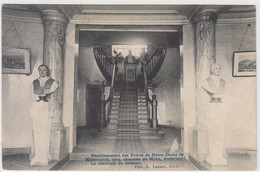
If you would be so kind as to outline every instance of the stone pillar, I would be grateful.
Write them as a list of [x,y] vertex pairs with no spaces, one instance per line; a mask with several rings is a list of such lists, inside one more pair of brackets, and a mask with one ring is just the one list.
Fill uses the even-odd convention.
[[158,124],[157,113],[157,107],[158,103],[156,99],[156,95],[152,95],[152,124],[153,128],[158,128]]
[[59,82],[59,87],[53,94],[50,101],[50,106],[49,108],[51,112],[52,116],[51,133],[50,154],[54,160],[59,160],[63,157],[62,153],[63,149],[65,132],[64,127],[62,121],[62,101],[63,77],[64,69],[63,71],[64,61],[64,54],[65,32],[67,24],[67,18],[62,14],[55,10],[44,10],[42,18],[44,26],[44,38],[43,63],[49,67],[51,72],[50,77]]
[[207,108],[208,99],[207,94],[203,89],[202,84],[205,79],[210,75],[210,68],[211,64],[216,62],[215,41],[215,25],[217,17],[217,11],[213,9],[208,9],[200,12],[193,16],[192,20],[194,25],[195,33],[195,46],[196,52],[195,65],[196,99],[196,128],[197,136],[198,146],[198,154],[200,160],[204,160],[208,152],[207,129],[207,120],[205,112],[205,108]]

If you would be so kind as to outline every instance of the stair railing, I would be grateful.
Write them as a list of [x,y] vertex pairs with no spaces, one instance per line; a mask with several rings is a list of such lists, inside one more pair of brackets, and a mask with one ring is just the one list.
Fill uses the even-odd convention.
[[112,81],[112,77],[113,71],[114,63],[112,59],[112,56],[107,55],[107,54],[102,47],[95,47],[93,50],[95,59],[96,59],[97,64],[102,73],[106,80],[110,82]]
[[150,57],[144,65],[145,71],[146,69],[147,80],[149,80],[155,77],[156,75],[159,71],[164,61],[166,54],[167,50],[168,49],[159,47],[157,48],[156,48],[152,55]]
[[110,89],[109,96],[105,103],[106,103],[106,106],[108,106],[108,110],[107,113],[108,115],[106,119],[107,122],[110,122],[111,113],[112,105],[113,96],[115,83],[116,71],[117,73],[116,69],[116,65],[114,64],[113,63],[112,78]]
[[146,102],[147,114],[147,120],[149,124],[151,121],[151,114],[152,116],[151,112],[151,108],[150,108],[152,105],[152,101],[149,97],[148,86],[147,77],[145,67],[145,63],[141,62],[142,66],[142,70],[144,79],[144,90]]

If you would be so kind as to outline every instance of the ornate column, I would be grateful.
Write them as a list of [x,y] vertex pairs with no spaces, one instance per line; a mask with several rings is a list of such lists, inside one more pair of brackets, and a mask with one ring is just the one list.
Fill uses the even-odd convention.
[[203,81],[210,75],[210,67],[212,63],[216,62],[215,43],[215,25],[217,17],[217,11],[213,9],[206,9],[196,14],[192,19],[194,25],[195,33],[195,39],[196,57],[195,61],[196,97],[196,115],[197,113],[196,119],[197,141],[198,141],[197,145],[198,151],[199,156],[204,153],[203,157],[199,157],[202,161],[205,157],[208,152],[207,129],[207,114],[205,114],[205,108],[207,108],[207,95],[202,86]]
[[58,81],[59,85],[59,89],[53,93],[49,105],[50,110],[52,115],[51,134],[50,152],[54,160],[59,160],[61,157],[63,146],[65,141],[63,140],[65,133],[64,127],[62,121],[62,98],[63,94],[62,90],[63,90],[64,55],[65,32],[67,24],[67,18],[62,14],[55,10],[44,10],[42,18],[44,25],[44,38],[43,63],[49,67],[51,72],[50,75],[54,80]]

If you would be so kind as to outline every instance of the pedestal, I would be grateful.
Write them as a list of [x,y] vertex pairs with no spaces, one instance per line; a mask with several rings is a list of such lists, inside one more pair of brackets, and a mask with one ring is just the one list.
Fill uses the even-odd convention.
[[127,63],[125,65],[125,76],[126,82],[135,82],[136,78],[136,68],[137,64]]
[[61,130],[52,130],[51,133],[51,140],[50,149],[50,153],[54,161],[55,160],[59,160],[61,159],[65,156],[66,152],[65,146],[66,142],[65,136],[66,136],[65,130],[66,132],[65,128]]
[[192,135],[192,146],[191,148],[194,158],[196,158],[198,161],[203,162],[209,153],[208,140],[208,134],[206,130],[198,130],[194,128],[191,129]]
[[210,103],[207,113],[208,115],[207,122],[208,126],[208,130],[209,150],[209,154],[206,159],[207,162],[211,165],[228,165],[228,163],[225,157],[224,156],[224,145],[225,141],[224,139],[225,133],[226,119],[226,115],[223,111],[224,108],[222,103]]
[[51,116],[49,112],[49,107],[48,102],[35,102],[32,104],[31,111],[31,115],[33,123],[33,143],[32,152],[34,152],[34,156],[31,160],[29,165],[48,165],[49,163],[52,159],[51,155],[49,153],[50,138],[51,120]]

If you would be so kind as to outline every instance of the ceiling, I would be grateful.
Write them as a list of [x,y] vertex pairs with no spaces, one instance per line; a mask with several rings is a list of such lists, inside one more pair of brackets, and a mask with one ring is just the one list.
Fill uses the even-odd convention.
[[2,6],[4,9],[21,10],[19,11],[41,12],[47,9],[52,9],[57,10],[65,15],[70,19],[72,19],[74,15],[103,14],[111,14],[124,15],[122,14],[133,15],[139,14],[146,15],[182,15],[187,17],[188,19],[195,14],[200,11],[204,9],[213,9],[217,10],[221,14],[232,14],[236,13],[240,14],[245,13],[255,13],[255,5],[171,5],[113,5],[86,5],[88,4],[82,5],[53,5],[55,4],[47,5],[41,5],[33,4],[29,5],[21,4],[22,5],[16,4],[6,4]]

